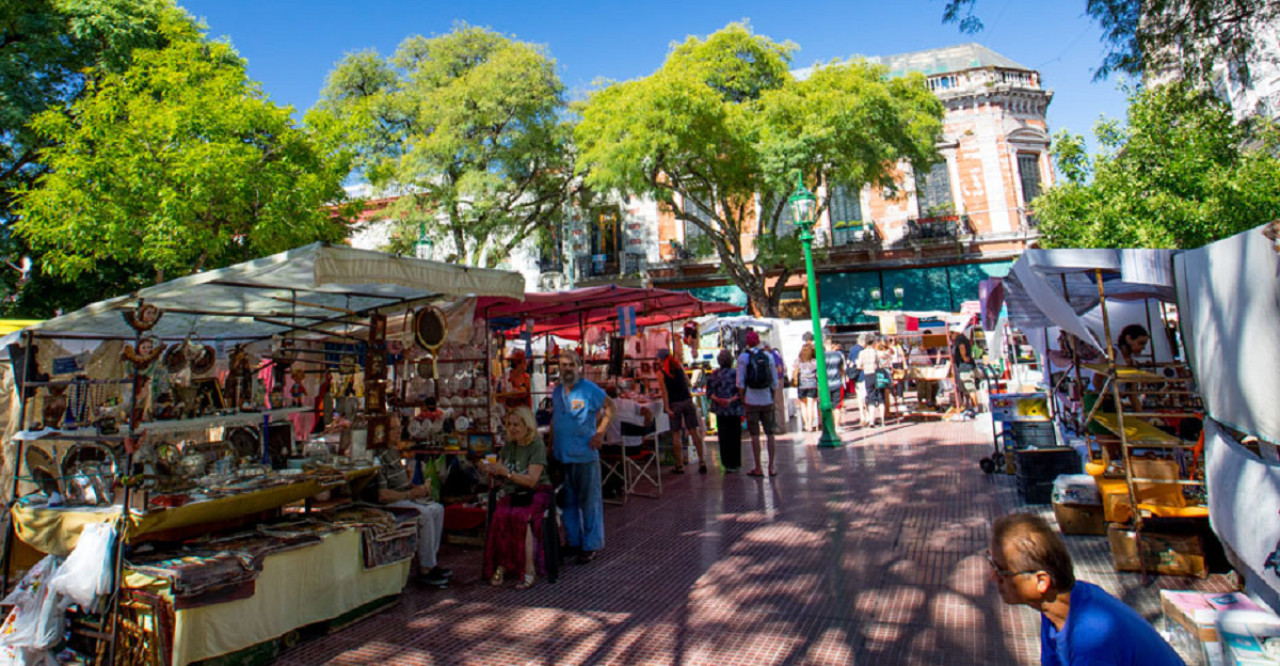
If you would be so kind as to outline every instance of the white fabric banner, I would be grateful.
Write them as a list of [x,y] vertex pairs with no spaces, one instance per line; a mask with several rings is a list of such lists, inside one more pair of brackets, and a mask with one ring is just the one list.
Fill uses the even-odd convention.
[[1272,608],[1280,608],[1280,576],[1266,564],[1280,546],[1280,522],[1276,519],[1280,508],[1280,464],[1264,461],[1236,441],[1212,419],[1207,419],[1205,426],[1205,464],[1211,524],[1214,531],[1235,556],[1233,563],[1246,577],[1248,588],[1260,594]]
[[1258,228],[1176,256],[1175,261],[1180,313],[1185,343],[1209,415],[1226,425],[1274,443],[1280,443],[1280,411],[1275,404],[1280,392],[1280,309],[1276,265],[1280,258]]

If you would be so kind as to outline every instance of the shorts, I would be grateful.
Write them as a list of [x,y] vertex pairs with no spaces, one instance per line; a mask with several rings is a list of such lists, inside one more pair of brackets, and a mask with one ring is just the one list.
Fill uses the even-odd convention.
[[798,397],[801,399],[816,399],[818,395],[818,389],[815,387],[811,388],[798,388]]
[[670,429],[674,431],[681,430],[695,431],[699,429],[699,418],[697,410],[692,399],[673,403],[670,407],[671,414]]
[[883,389],[876,387],[876,373],[864,374],[863,383],[863,388],[867,406],[877,406],[883,403]]
[[976,386],[974,374],[974,370],[971,369],[963,370],[958,370],[958,376],[962,392],[968,394],[976,392]]
[[752,437],[758,437],[761,424],[764,424],[766,434],[774,433],[775,427],[775,414],[773,405],[746,405],[745,412],[748,431]]

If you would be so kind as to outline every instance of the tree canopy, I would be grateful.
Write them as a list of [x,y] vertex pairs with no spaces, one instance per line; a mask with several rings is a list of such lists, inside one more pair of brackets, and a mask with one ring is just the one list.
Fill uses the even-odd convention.
[[571,131],[561,117],[565,109],[564,90],[553,61],[544,49],[483,28],[461,25],[446,35],[433,37],[409,36],[387,60],[371,50],[347,56],[330,74],[319,105],[308,116],[308,124],[332,128],[357,156],[356,166],[375,188],[400,194],[387,210],[399,226],[390,250],[407,251],[417,238],[419,225],[425,225],[430,236],[445,240],[458,260],[474,265],[495,266],[537,229],[551,225],[560,216],[572,176]]
[[[1139,78],[1148,73],[1176,69],[1198,81],[1213,71],[1215,64],[1230,66],[1235,77],[1248,77],[1248,57],[1259,29],[1280,20],[1280,0],[1086,0],[1085,10],[1103,29],[1103,41],[1110,47],[1095,73],[1099,79],[1119,72]],[[958,23],[962,31],[973,34],[984,27],[974,10],[978,0],[947,0],[944,10],[943,21]]]
[[85,294],[100,294],[102,285],[117,284],[123,267],[104,268],[103,282],[85,280],[73,286],[41,273],[41,258],[11,233],[16,193],[48,170],[38,151],[49,144],[31,125],[32,118],[49,109],[62,109],[81,96],[93,78],[126,68],[134,47],[159,46],[164,38],[158,29],[163,13],[179,13],[170,0],[0,0],[0,260],[12,267],[21,267],[25,257],[34,260],[27,275],[0,267],[0,294],[5,294],[3,310],[41,317],[56,308],[81,305]]
[[[173,278],[201,269],[217,267],[317,240],[342,239],[347,228],[324,205],[342,199],[341,181],[350,166],[342,155],[326,152],[310,135],[292,124],[289,108],[273,105],[247,76],[244,61],[225,43],[207,41],[185,13],[165,12],[158,28],[163,46],[134,49],[127,70],[96,73],[86,83],[86,90],[66,108],[52,108],[36,116],[29,125],[43,145],[37,157],[47,170],[34,185],[19,188],[16,233],[40,255],[46,273],[68,280],[92,279],[103,266],[135,268],[134,280]],[[131,288],[127,283],[114,285],[114,292]]]
[[1094,130],[1103,153],[1092,159],[1083,152],[1083,139],[1061,131],[1054,139],[1054,155],[1063,181],[1031,202],[1047,247],[1125,247],[1194,248],[1272,220],[1280,214],[1280,133],[1272,122],[1259,119],[1236,123],[1225,103],[1183,82],[1132,92],[1126,125],[1102,120]]
[[[575,136],[579,152],[578,170],[591,187],[653,197],[701,234],[730,280],[747,294],[758,312],[776,315],[783,284],[803,265],[796,235],[782,233],[787,199],[795,185],[795,171],[802,172],[812,190],[819,184],[859,189],[866,184],[891,185],[896,166],[905,161],[923,167],[936,159],[935,143],[941,134],[942,106],[927,88],[921,74],[889,79],[886,69],[859,61],[815,67],[804,81],[790,75],[792,45],[754,34],[748,25],[734,23],[704,39],[692,37],[673,47],[662,67],[649,77],[608,85],[594,92],[583,105]],[[826,197],[819,198],[819,210],[826,208]]]

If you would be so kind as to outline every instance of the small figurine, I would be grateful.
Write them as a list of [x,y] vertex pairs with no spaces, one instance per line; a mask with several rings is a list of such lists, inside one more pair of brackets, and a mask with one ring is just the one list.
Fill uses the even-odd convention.
[[304,383],[306,376],[305,370],[299,366],[294,366],[291,370],[290,374],[293,381],[290,391],[291,403],[292,407],[301,407],[308,393]]

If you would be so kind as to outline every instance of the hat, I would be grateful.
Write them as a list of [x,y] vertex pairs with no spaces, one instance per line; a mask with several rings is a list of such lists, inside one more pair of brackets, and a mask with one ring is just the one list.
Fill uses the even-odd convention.
[[757,346],[760,342],[760,337],[758,333],[754,330],[750,330],[746,333],[745,340],[745,344],[750,347]]

